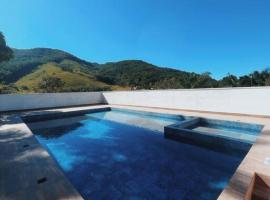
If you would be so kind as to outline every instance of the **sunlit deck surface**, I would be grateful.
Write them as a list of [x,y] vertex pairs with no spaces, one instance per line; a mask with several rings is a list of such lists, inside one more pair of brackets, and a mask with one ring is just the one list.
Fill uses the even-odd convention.
[[90,106],[41,110],[22,112],[17,112],[2,114],[0,120],[0,199],[83,199],[65,176],[54,159],[50,157],[49,153],[40,145],[30,130],[19,116],[32,116],[48,114],[63,113],[72,111],[111,107],[124,108],[170,114],[177,114],[189,116],[196,116],[209,118],[261,124],[265,125],[257,140],[241,163],[227,186],[218,198],[221,200],[240,199],[244,199],[252,181],[255,173],[270,177],[270,165],[266,164],[266,159],[270,157],[270,118],[264,117],[232,115],[226,114],[220,114],[204,112],[197,112],[168,109],[139,107],[112,105],[96,105]]

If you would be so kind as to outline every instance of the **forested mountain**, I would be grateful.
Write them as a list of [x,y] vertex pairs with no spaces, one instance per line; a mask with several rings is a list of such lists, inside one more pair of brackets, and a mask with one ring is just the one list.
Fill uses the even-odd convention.
[[227,87],[258,86],[270,85],[270,70],[268,69],[260,72],[256,71],[251,74],[239,78],[233,75],[229,74],[221,80],[216,80],[212,78],[210,73],[206,73],[200,74],[187,72],[169,68],[158,67],[149,63],[139,60],[130,60],[101,64],[88,62],[78,58],[75,56],[61,50],[44,48],[37,48],[33,49],[13,49],[13,59],[0,63],[0,93],[10,93],[49,92],[88,91],[106,90],[151,89],[196,88]]
[[111,84],[114,84],[128,86],[139,89],[165,89],[172,88],[170,89],[181,88],[186,88],[209,87],[217,87],[217,81],[211,78],[209,73],[198,75],[200,74],[186,72],[168,68],[164,68],[158,67],[148,63],[138,60],[130,60],[128,61],[124,61],[112,63],[108,63],[100,66],[97,76],[98,80]]

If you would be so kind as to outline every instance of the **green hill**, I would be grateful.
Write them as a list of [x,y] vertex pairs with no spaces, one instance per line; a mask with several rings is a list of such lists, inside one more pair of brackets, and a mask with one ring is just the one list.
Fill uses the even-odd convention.
[[[89,91],[106,90],[125,89],[116,85],[112,85],[96,80],[96,76],[98,69],[98,65],[93,63],[87,62],[61,50],[42,48],[25,50],[13,49],[14,54],[14,58],[9,61],[0,64],[0,91],[4,93],[23,92],[21,93],[36,92],[57,92],[80,91]],[[44,79],[49,80],[48,77],[52,77],[61,81],[61,85],[52,91],[48,91],[41,87],[44,82]]]
[[[19,92],[23,93],[34,92],[57,92],[80,91],[115,90],[132,89],[130,88],[143,89],[155,89],[178,88],[191,88],[199,86],[208,87],[213,87],[216,81],[208,75],[204,76],[197,74],[166,68],[158,67],[143,61],[135,60],[131,60],[112,63],[101,64],[87,62],[61,50],[44,48],[36,48],[34,49],[13,49],[14,57],[11,61],[0,63],[0,89],[1,93],[10,93]],[[58,87],[52,87],[54,83]],[[196,85],[192,81],[196,80]]]
[[140,60],[130,60],[124,61],[104,64],[100,66],[97,76],[98,80],[105,82],[109,84],[114,84],[133,87],[139,89],[165,89],[172,88],[170,89],[179,88],[185,88],[208,87],[213,87],[217,86],[217,81],[211,78],[208,74],[204,74],[200,75],[195,73],[190,73],[173,69],[168,68],[164,68],[158,67]]
[[[97,81],[95,79],[92,75],[79,70],[80,69],[74,69],[74,71],[67,71],[62,69],[61,64],[51,62],[39,66],[37,70],[23,77],[16,82],[15,81],[15,85],[22,90],[29,91],[39,92],[42,90],[40,86],[44,78],[49,77],[59,78],[62,82],[61,88],[57,88],[57,92],[74,91],[87,91],[106,90],[110,90],[110,86],[108,84]],[[62,62],[71,62],[66,60]],[[76,63],[73,65],[75,66],[78,64]]]
[[38,68],[39,65],[45,64],[49,62],[61,63],[62,61],[67,60],[73,61],[78,63],[82,69],[90,71],[96,68],[93,64],[89,63],[78,58],[70,54],[60,50],[55,49],[41,48],[37,48],[33,49],[23,49],[21,50],[17,49],[13,49],[14,58],[7,62],[0,63],[0,81],[8,84],[16,81],[20,78],[30,73],[34,70]]
[[267,69],[260,72],[256,71],[251,74],[243,76],[239,78],[233,75],[229,75],[220,80],[216,80],[211,77],[209,73],[200,74],[187,72],[169,68],[158,67],[149,63],[139,60],[129,60],[117,62],[112,62],[104,64],[93,63],[80,59],[75,56],[61,50],[44,48],[36,48],[34,49],[13,49],[14,58],[9,61],[0,64],[0,93],[20,93],[43,92],[64,92],[114,90],[145,89],[165,89],[188,88],[234,87],[249,86],[259,86],[270,85],[270,70]]

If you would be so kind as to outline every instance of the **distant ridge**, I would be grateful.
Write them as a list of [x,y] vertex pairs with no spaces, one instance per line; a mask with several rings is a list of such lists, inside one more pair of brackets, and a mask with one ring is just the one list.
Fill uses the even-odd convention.
[[62,50],[46,48],[35,48],[33,49],[13,49],[14,54],[14,58],[9,61],[0,64],[0,93],[14,93],[18,92],[22,93],[37,92],[51,92],[86,91],[109,90],[150,89],[165,89],[188,88],[234,87],[239,86],[257,86],[270,85],[270,70],[265,70],[261,72],[255,72],[251,75],[238,78],[232,75],[228,75],[221,80],[216,80],[211,77],[209,73],[200,74],[187,72],[169,68],[159,67],[141,60],[128,60],[116,62],[110,62],[103,64],[88,62]]

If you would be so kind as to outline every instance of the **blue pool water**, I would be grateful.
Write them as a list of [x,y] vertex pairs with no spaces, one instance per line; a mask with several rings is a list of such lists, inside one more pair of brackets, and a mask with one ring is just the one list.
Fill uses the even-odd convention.
[[[114,110],[113,111],[101,112],[89,114],[77,117],[62,119],[61,123],[57,123],[57,119],[45,122],[43,127],[32,129],[40,143],[45,146],[56,160],[70,181],[85,199],[105,200],[124,199],[130,199],[134,200],[145,199],[186,199],[200,199],[207,200],[216,199],[229,180],[235,170],[243,158],[220,153],[206,149],[165,139],[163,135],[159,132],[154,130],[143,123],[137,118],[142,118],[150,123],[163,126],[164,125],[181,121],[181,119],[159,116],[139,116],[142,114]],[[50,124],[50,128],[46,128],[46,124]],[[57,125],[52,126],[53,122]]]
[[146,128],[151,130],[163,132],[164,130],[164,126],[166,126],[172,124],[179,123],[188,118],[180,115],[172,115],[155,113],[147,112],[136,111],[124,109],[115,109],[115,108],[111,110],[113,111],[107,112],[99,112],[88,114],[87,116],[95,117],[95,118],[108,120],[126,124],[139,127]]

